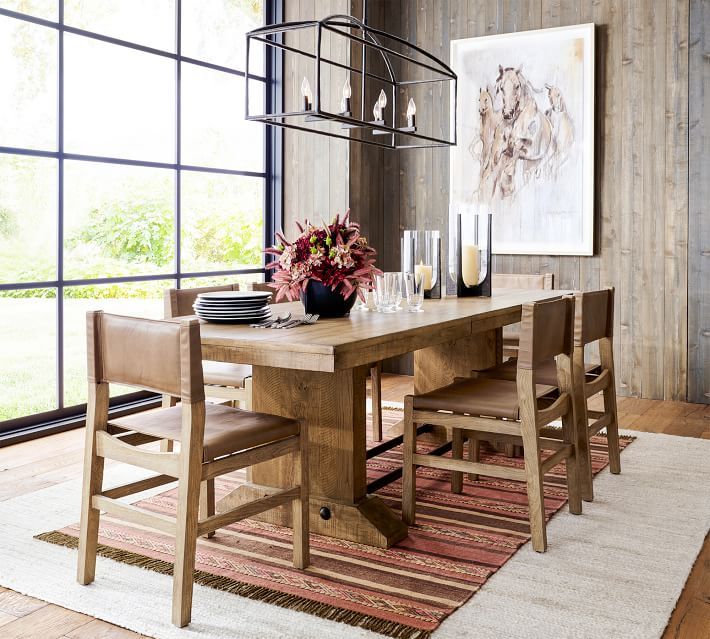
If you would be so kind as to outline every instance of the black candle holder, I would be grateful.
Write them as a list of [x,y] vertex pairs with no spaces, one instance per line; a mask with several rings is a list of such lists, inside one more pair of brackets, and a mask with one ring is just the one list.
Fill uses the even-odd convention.
[[403,235],[401,252],[403,273],[414,273],[421,272],[424,278],[424,269],[430,268],[432,285],[429,289],[424,288],[424,299],[441,299],[441,240],[439,231],[405,230]]
[[[465,231],[462,225],[462,215],[458,215],[456,262],[456,292],[458,297],[490,297],[492,290],[492,217],[490,213],[481,215],[477,214],[473,216],[473,235],[474,245],[479,247],[479,275],[477,284],[471,285],[465,283],[463,269],[464,251],[471,251],[471,246],[466,242]],[[485,275],[481,279],[480,274],[485,267]],[[487,228],[481,229],[482,222]]]

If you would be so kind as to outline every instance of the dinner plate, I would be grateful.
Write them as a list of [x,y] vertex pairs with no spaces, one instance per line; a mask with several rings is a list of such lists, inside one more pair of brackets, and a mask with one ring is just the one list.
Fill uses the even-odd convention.
[[247,316],[252,317],[263,317],[271,314],[271,309],[267,307],[265,309],[242,311],[226,310],[228,309],[220,310],[219,309],[213,310],[207,310],[196,308],[195,310],[197,315],[207,315],[227,317],[243,317]]
[[209,308],[227,308],[240,309],[263,308],[268,306],[263,300],[251,301],[243,303],[235,302],[228,300],[221,302],[196,300],[195,306],[208,309]]
[[202,300],[265,300],[272,296],[272,292],[262,291],[214,291],[212,292],[202,293],[198,294],[197,299]]
[[263,321],[271,317],[271,314],[243,315],[236,315],[212,314],[198,313],[197,317],[207,320],[232,321],[238,322],[245,321],[252,321],[256,322]]

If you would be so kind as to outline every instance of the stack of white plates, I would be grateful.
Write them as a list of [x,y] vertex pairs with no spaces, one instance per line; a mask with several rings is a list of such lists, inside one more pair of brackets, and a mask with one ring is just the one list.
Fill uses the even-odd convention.
[[268,319],[271,315],[271,309],[268,303],[272,293],[263,291],[218,291],[199,294],[193,307],[197,316],[206,321],[220,323],[255,323]]

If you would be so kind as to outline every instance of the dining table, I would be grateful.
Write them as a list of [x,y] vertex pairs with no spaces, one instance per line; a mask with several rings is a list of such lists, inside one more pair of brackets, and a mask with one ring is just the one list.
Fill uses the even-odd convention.
[[[380,496],[368,492],[366,429],[366,379],[370,364],[414,352],[414,387],[416,394],[444,386],[458,377],[469,376],[472,369],[483,369],[502,362],[502,327],[520,321],[522,304],[558,297],[561,291],[498,289],[489,297],[425,299],[421,312],[400,311],[391,313],[354,310],[346,317],[326,319],[291,329],[264,329],[235,324],[201,323],[202,359],[252,365],[252,410],[302,420],[308,430],[310,486],[310,525],[313,533],[386,549],[407,536],[407,528],[398,515]],[[247,481],[217,503],[218,511],[270,494],[293,484],[294,468],[288,456],[258,464],[249,471]],[[260,520],[290,527],[290,508],[279,507],[261,515]],[[295,317],[304,313],[300,302],[278,304],[278,313],[291,312]]]

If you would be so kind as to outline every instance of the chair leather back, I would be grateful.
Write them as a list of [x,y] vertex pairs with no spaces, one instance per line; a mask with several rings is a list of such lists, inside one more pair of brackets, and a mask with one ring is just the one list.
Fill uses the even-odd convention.
[[89,311],[87,315],[87,366],[89,382],[95,384],[107,382],[129,385],[181,398],[184,403],[194,403],[204,401],[204,388],[201,355],[199,320],[154,320],[109,314],[99,311]]
[[571,356],[573,351],[573,335],[575,298],[571,296],[565,296],[560,298],[522,305],[521,333],[518,357],[518,367],[524,369],[535,369],[546,362],[561,354]]
[[576,302],[574,340],[576,346],[584,346],[603,338],[611,338],[613,334],[614,312],[614,288],[610,287],[602,290],[575,294]]
[[536,289],[553,290],[554,278],[553,273],[537,274],[512,274],[494,273],[492,276],[492,286],[495,290],[496,288],[511,289]]
[[235,283],[226,285],[182,289],[172,288],[164,290],[164,316],[166,319],[178,317],[195,315],[193,305],[199,293],[203,293],[219,291],[235,291],[239,290],[239,285]]

